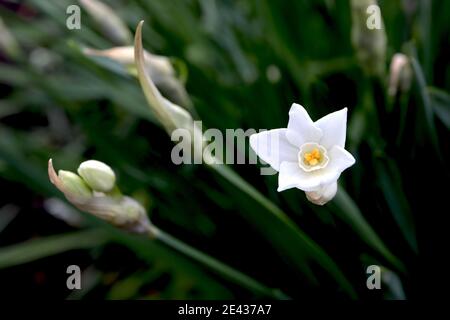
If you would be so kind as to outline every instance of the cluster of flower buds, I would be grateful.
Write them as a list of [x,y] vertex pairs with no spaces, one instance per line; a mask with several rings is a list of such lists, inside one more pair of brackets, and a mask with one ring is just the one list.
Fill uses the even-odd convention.
[[102,162],[94,160],[89,160],[81,163],[78,169],[78,174],[69,171],[59,170],[56,175],[51,158],[48,163],[48,172],[50,180],[65,196],[68,201],[82,211],[88,212],[118,227],[131,232],[140,233],[147,233],[151,227],[146,211],[142,205],[131,197],[121,195],[116,185],[116,177],[114,172],[109,166]]

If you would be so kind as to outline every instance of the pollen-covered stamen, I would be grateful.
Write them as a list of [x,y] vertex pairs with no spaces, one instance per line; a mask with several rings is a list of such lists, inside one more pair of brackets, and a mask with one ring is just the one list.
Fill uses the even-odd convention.
[[316,143],[306,143],[301,146],[298,156],[299,165],[304,171],[308,172],[324,168],[328,163],[328,158],[326,149],[322,146]]
[[308,164],[313,166],[318,164],[319,163],[321,159],[321,155],[319,150],[318,148],[314,148],[311,152],[308,152],[304,154],[304,161]]

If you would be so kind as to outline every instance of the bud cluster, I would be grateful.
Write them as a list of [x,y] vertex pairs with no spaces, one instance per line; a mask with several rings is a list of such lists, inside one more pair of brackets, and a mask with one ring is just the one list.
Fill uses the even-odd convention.
[[109,166],[102,162],[95,160],[89,160],[81,163],[77,171],[78,174],[69,171],[59,170],[57,175],[53,167],[51,158],[48,165],[48,172],[50,180],[61,192],[63,192],[68,201],[81,210],[92,214],[114,225],[132,232],[142,233],[148,231],[150,223],[145,210],[141,204],[131,197],[121,195],[116,185],[116,177],[114,172]]

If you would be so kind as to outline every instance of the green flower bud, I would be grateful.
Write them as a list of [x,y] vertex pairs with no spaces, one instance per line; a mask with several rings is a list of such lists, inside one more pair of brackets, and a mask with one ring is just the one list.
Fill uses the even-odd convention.
[[81,177],[74,173],[69,171],[59,170],[58,176],[64,189],[64,193],[71,198],[77,200],[75,201],[82,202],[88,200],[93,196],[92,191],[89,187]]
[[116,179],[115,175],[113,171],[109,166],[102,162],[94,160],[89,160],[80,164],[78,169],[78,173],[91,188],[96,191],[101,192],[109,192],[114,188]]
[[51,158],[48,163],[48,172],[50,181],[66,196],[67,200],[80,210],[89,213],[114,225],[125,230],[135,233],[148,233],[152,226],[145,209],[140,203],[131,197],[121,195],[113,195],[110,193],[93,193],[90,187],[95,186],[94,190],[98,191],[102,190],[112,190],[115,186],[115,177],[114,173],[109,166],[99,161],[91,160],[82,163],[79,168],[78,171],[82,177],[72,172],[60,170],[58,176],[55,172]]

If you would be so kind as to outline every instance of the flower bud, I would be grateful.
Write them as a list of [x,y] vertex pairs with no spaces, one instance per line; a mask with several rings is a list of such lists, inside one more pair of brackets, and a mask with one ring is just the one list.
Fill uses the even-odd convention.
[[376,76],[382,76],[385,72],[385,64],[387,43],[387,39],[384,26],[380,12],[378,12],[381,26],[379,28],[369,29],[368,22],[369,16],[367,10],[377,4],[377,0],[351,0],[351,10],[352,22],[351,37],[352,43],[355,50],[358,61],[366,74]]
[[64,189],[64,193],[69,197],[76,200],[78,202],[83,202],[87,200],[92,197],[92,191],[89,187],[84,180],[74,173],[69,171],[59,170],[58,176]]
[[307,192],[306,191],[306,196],[309,201],[317,205],[323,205],[333,199],[336,194],[337,190],[337,183],[332,183],[332,184],[325,186],[321,189],[317,191]]
[[[169,57],[153,54],[145,50],[144,49],[143,54],[146,71],[155,85],[161,93],[174,103],[188,109],[193,108],[184,86],[183,82],[178,78],[174,67]],[[115,47],[104,50],[99,50],[88,48],[84,48],[83,52],[88,56],[99,57],[105,57],[117,62],[127,69],[128,72],[133,75],[137,75],[136,65],[135,67],[134,47],[130,46],[123,46],[121,47]]]
[[195,128],[194,122],[191,114],[180,106],[166,99],[157,88],[152,78],[146,69],[144,49],[142,43],[142,32],[143,20],[138,25],[135,36],[135,60],[139,81],[145,96],[150,107],[153,111],[155,116],[170,135],[172,131],[178,128],[184,128],[191,131],[196,129]]
[[16,59],[18,56],[22,56],[22,52],[15,37],[14,36],[7,27],[3,21],[1,17],[0,18],[0,51],[3,51],[8,57],[12,59]]
[[115,13],[113,9],[108,6],[104,3],[97,0],[79,0],[81,4],[84,8],[91,16],[95,21],[101,29],[101,30],[110,40],[116,44],[123,45],[130,44],[132,41],[132,37],[131,33],[128,28],[119,16]]
[[411,85],[413,72],[409,59],[405,54],[400,53],[396,53],[392,58],[390,68],[389,81],[389,85],[388,92],[390,96],[395,96],[400,88],[403,93],[409,90]]
[[58,176],[53,167],[51,158],[48,163],[48,172],[50,180],[59,190],[63,192],[69,202],[82,211],[87,212],[120,228],[135,233],[147,233],[153,227],[143,206],[133,198],[126,196],[101,193],[93,193],[89,187],[87,181],[89,181],[95,185],[98,192],[98,185],[103,188],[106,184],[112,189],[115,185],[115,177],[113,172],[110,167],[100,161],[90,160],[82,163],[78,169],[88,180],[84,180],[80,177],[72,172],[60,170]]
[[115,175],[113,171],[109,166],[102,162],[94,160],[89,160],[80,164],[78,169],[78,173],[91,188],[96,191],[101,192],[109,192],[114,188],[116,179]]
[[[94,56],[105,57],[115,61],[121,64],[125,67],[129,69],[135,68],[134,47],[130,46],[122,46],[103,50],[99,50],[88,48],[86,48],[82,51],[89,56]],[[161,79],[165,77],[175,77],[175,71],[168,57],[157,55],[144,51],[144,57],[145,65],[153,81],[156,83]]]

